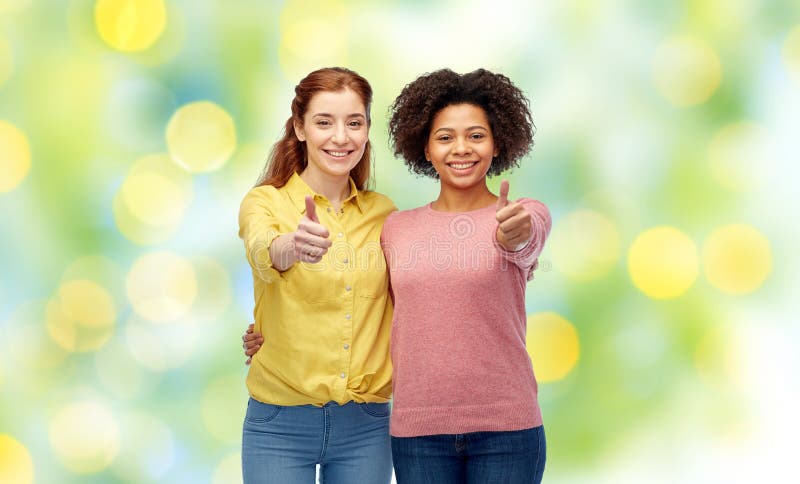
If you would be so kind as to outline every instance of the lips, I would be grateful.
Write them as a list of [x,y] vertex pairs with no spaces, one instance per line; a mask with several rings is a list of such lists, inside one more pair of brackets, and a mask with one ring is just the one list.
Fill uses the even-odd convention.
[[458,170],[467,170],[478,164],[478,161],[473,161],[471,162],[453,162],[447,163],[447,166],[453,169]]
[[353,152],[351,151],[339,151],[327,150],[323,150],[325,153],[334,158],[343,158]]

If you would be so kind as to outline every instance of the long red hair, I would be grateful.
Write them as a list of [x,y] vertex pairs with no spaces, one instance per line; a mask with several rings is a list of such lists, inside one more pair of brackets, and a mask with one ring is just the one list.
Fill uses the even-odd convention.
[[[301,173],[307,166],[307,154],[305,144],[296,137],[294,129],[295,124],[302,126],[307,107],[313,96],[319,92],[338,92],[347,88],[358,94],[365,106],[368,127],[371,123],[370,111],[372,100],[372,89],[367,80],[355,72],[342,67],[333,67],[316,70],[307,75],[295,88],[295,96],[291,104],[292,116],[286,121],[281,139],[274,144],[271,150],[264,169],[255,186],[271,185],[277,188],[284,186],[295,171]],[[370,184],[371,154],[371,142],[367,141],[363,156],[351,171],[350,176],[360,190],[367,190]]]

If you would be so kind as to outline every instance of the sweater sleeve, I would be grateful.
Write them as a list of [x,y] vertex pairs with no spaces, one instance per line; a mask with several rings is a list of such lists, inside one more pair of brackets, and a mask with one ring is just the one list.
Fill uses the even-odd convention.
[[[538,265],[538,258],[542,251],[551,228],[552,222],[549,210],[544,204],[536,200],[525,198],[518,200],[531,215],[533,235],[529,242],[521,249],[515,252],[509,251],[502,247],[494,236],[494,245],[499,251],[502,257],[520,268],[526,276],[526,280],[532,280],[534,271]],[[495,235],[497,230],[497,226],[495,226]]]
[[239,237],[243,239],[247,259],[257,276],[269,284],[282,276],[273,266],[269,251],[269,247],[274,239],[281,235],[279,231],[279,223],[273,214],[275,198],[279,193],[272,187],[257,187],[249,191],[241,203],[239,214]]

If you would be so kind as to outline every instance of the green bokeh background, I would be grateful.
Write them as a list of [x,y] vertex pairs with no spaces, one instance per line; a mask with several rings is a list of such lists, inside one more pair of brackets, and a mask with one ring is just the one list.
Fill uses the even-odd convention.
[[[238,203],[260,173],[266,153],[285,123],[295,83],[313,68],[344,65],[368,77],[375,91],[371,137],[375,152],[375,187],[405,210],[433,200],[438,192],[435,182],[410,175],[388,149],[386,109],[403,86],[422,73],[446,66],[462,73],[482,66],[506,74],[529,95],[537,131],[535,148],[508,177],[512,197],[529,196],[543,200],[552,210],[555,227],[577,210],[591,210],[610,221],[621,245],[608,271],[584,281],[560,270],[552,245],[545,250],[537,277],[528,287],[527,312],[555,311],[574,325],[580,340],[579,363],[561,380],[539,385],[549,447],[545,483],[793,482],[800,387],[800,331],[797,323],[798,261],[797,127],[800,123],[800,47],[795,46],[800,26],[800,4],[793,0],[671,1],[602,0],[458,2],[362,1],[167,1],[167,28],[151,48],[134,54],[115,51],[98,36],[92,0],[0,0],[0,118],[26,134],[31,150],[31,170],[17,187],[0,195],[0,434],[22,445],[31,457],[36,483],[106,483],[113,482],[240,483],[238,454],[246,397],[240,337],[253,312],[251,277],[237,234]],[[130,167],[143,156],[167,153],[166,126],[177,108],[194,101],[213,101],[233,117],[237,151],[218,171],[191,175],[192,202],[172,235],[156,244],[137,244],[121,234],[111,207]],[[116,315],[111,338],[94,351],[66,352],[46,331],[47,309],[78,260],[114,298]],[[153,326],[140,321],[126,295],[126,278],[138,258],[159,250],[179,254],[195,265],[199,296],[184,319]],[[687,290],[675,298],[653,299],[633,284],[626,257],[637,235],[659,225],[677,228],[695,244],[701,259],[698,276]],[[731,295],[712,283],[702,269],[703,245],[718,227],[747,224],[769,241],[772,266],[766,281],[750,293]],[[65,408],[88,403],[101,410],[98,423],[116,428],[107,465],[88,473],[74,472],[53,446],[55,426]],[[706,100],[685,106],[672,102],[660,86],[667,71],[676,84],[705,70],[664,63],[660,48],[674,38],[690,38],[709,47],[721,64],[721,81]],[[750,122],[761,134],[742,162],[731,162],[738,185],[715,175],[710,153],[713,141],[726,126]],[[108,429],[76,428],[75,441],[109,433]],[[142,353],[142,338],[165,363],[160,366]]]

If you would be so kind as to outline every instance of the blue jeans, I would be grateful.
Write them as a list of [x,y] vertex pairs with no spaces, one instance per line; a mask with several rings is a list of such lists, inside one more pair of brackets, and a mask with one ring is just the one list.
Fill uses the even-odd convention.
[[391,480],[392,466],[389,430],[389,403],[349,403],[341,405],[331,402],[321,407],[311,405],[283,406],[263,403],[250,398],[243,426],[242,461],[244,484],[310,484],[315,481],[316,465],[320,464],[320,482],[324,484],[388,484]]
[[489,483],[520,484],[541,483],[546,457],[546,446],[543,426],[525,430],[502,432],[479,432],[451,435],[435,435],[403,438],[392,437],[392,451],[397,484],[484,484]]

